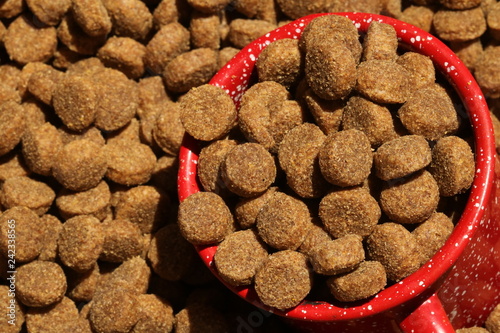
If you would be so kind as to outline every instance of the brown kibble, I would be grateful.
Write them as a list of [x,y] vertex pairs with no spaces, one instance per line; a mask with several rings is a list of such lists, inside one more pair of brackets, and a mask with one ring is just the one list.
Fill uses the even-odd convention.
[[70,12],[64,16],[61,22],[57,28],[57,36],[60,42],[66,46],[70,50],[82,55],[94,55],[101,46],[105,43],[106,39],[105,35],[94,37],[88,35],[83,31],[75,20],[72,13]]
[[414,174],[408,178],[397,181],[387,183],[380,195],[380,205],[384,213],[391,219],[396,222],[403,223],[420,223],[427,219],[436,209],[439,201],[439,188],[437,182],[428,171],[423,170]]
[[111,19],[113,28],[112,30],[117,36],[128,37],[137,40],[145,40],[152,29],[153,25],[153,15],[152,15],[144,2],[139,0],[102,0],[103,3]]
[[367,239],[367,254],[370,259],[378,261],[384,266],[387,274],[387,278],[391,281],[397,282],[408,276],[419,268],[421,263],[422,257],[419,246],[414,236],[402,225],[394,223],[384,223],[376,226],[374,231]]
[[444,244],[447,239],[453,231],[454,226],[449,217],[442,213],[433,213],[430,218],[425,221],[412,231],[412,233],[420,247],[420,250],[423,255],[423,261],[429,260]]
[[38,20],[47,25],[52,26],[56,26],[61,20],[71,6],[72,0],[57,0],[53,1],[37,0],[26,0],[26,3],[31,12],[35,15]]
[[39,71],[45,70],[52,67],[42,62],[30,62],[23,66],[21,72],[18,76],[17,83],[17,90],[21,98],[29,98],[28,89],[28,85],[31,75]]
[[0,182],[4,182],[7,179],[18,176],[28,176],[30,173],[30,171],[26,165],[24,159],[20,153],[10,153],[0,157]]
[[263,207],[277,190],[277,187],[271,187],[260,195],[256,197],[250,198],[241,198],[240,200],[236,205],[234,213],[236,219],[242,229],[247,229],[253,227],[256,223],[257,216]]
[[397,59],[398,55],[397,56],[398,41],[395,28],[391,25],[374,21],[370,25],[364,38],[362,61],[371,60],[384,60],[393,61]]
[[188,305],[175,315],[175,333],[187,333],[207,330],[207,332],[218,332],[225,333],[230,332],[230,325],[224,314],[215,308],[213,306],[201,303],[194,303]]
[[443,9],[439,10],[434,14],[433,21],[433,27],[436,35],[440,38],[446,41],[465,41],[474,39],[479,37],[486,31],[487,27],[486,20],[483,12],[480,7],[475,7],[477,8],[462,10],[447,10]]
[[9,101],[13,101],[17,103],[21,103],[21,97],[18,91],[17,92],[15,88],[13,88],[6,84],[2,83],[1,85],[0,83],[0,103],[3,103]]
[[212,192],[222,196],[226,196],[230,194],[222,179],[221,173],[222,171],[222,165],[229,151],[236,147],[237,143],[235,140],[216,140],[200,150],[197,173],[201,184],[204,190]]
[[189,196],[179,205],[178,218],[178,222],[182,235],[190,242],[197,245],[212,244],[222,241],[224,237],[232,232],[233,224],[233,216],[223,200],[218,195],[211,192],[199,192]]
[[167,194],[160,189],[153,186],[146,185],[133,187],[122,194],[115,208],[115,214],[116,218],[128,220],[138,226],[142,233],[150,233],[155,231],[164,224],[168,216],[170,205],[170,200]]
[[497,69],[500,63],[500,46],[488,46],[484,51],[477,61],[475,65],[475,72],[474,70],[475,77],[484,94],[488,97],[493,98],[500,98],[500,75]]
[[256,224],[259,235],[265,243],[274,248],[280,250],[296,250],[304,240],[311,225],[311,216],[308,208],[306,204],[300,200],[281,192],[275,192],[267,201],[258,214],[256,220]]
[[311,254],[309,256],[309,260],[315,272],[324,275],[335,275],[351,271],[358,267],[361,262],[365,259],[365,252],[363,248],[362,237],[354,234],[347,234],[345,236],[319,244],[311,250]]
[[157,5],[153,12],[153,22],[154,26],[158,31],[162,27],[170,23],[177,22],[182,22],[182,20],[186,10],[189,10],[189,5],[185,2],[180,2],[176,0],[160,0],[162,1],[155,0],[150,1],[155,3],[153,5]]
[[22,266],[17,269],[16,282],[16,295],[23,304],[30,307],[44,307],[55,303],[59,301],[64,297],[67,287],[66,277],[61,267],[57,264],[52,262],[35,260],[35,261]]
[[458,115],[451,99],[447,92],[438,84],[429,85],[417,90],[408,98],[407,102],[400,107],[397,113],[404,127],[412,134],[421,135],[430,140],[436,140],[445,135],[454,133],[458,129],[459,123]]
[[144,144],[127,140],[116,140],[105,145],[104,150],[108,167],[106,174],[108,179],[120,184],[129,186],[143,184],[149,181],[156,165],[156,157],[150,147]]
[[[211,14],[207,14],[196,11],[192,12],[189,27],[191,42],[194,48],[209,48],[215,50],[220,49],[221,41],[221,34],[219,28],[221,21],[218,13]],[[173,1],[162,1],[162,3],[168,3]],[[160,8],[161,4],[156,9]]]
[[254,40],[260,37],[276,28],[275,24],[262,20],[256,20],[244,19],[238,18],[231,21],[229,26],[229,30],[228,39],[234,47],[241,49]]
[[96,331],[101,333],[124,332],[129,332],[137,322],[139,317],[137,296],[126,290],[120,288],[116,288],[101,294],[97,294],[92,301],[92,303],[89,314],[89,318],[92,328]]
[[146,53],[146,49],[145,46],[131,38],[125,37],[112,37],[107,40],[105,45],[99,49],[97,55],[105,65],[105,66],[116,69],[124,73],[129,79],[137,79],[144,75],[145,69],[143,59]]
[[303,98],[317,125],[326,135],[339,131],[341,125],[345,103],[341,100],[331,101],[324,100],[320,98],[309,88],[305,92]]
[[27,313],[26,318],[26,325],[28,332],[44,332],[48,331],[61,332],[76,332],[80,329],[80,325],[78,310],[75,303],[70,299],[65,296],[62,300],[48,307],[36,308],[30,308]]
[[121,219],[114,219],[102,223],[102,225],[104,236],[104,241],[102,251],[99,258],[101,260],[111,262],[122,262],[136,256],[140,255],[143,249],[143,243],[141,231],[137,225],[127,220]]
[[13,101],[8,101],[0,104],[0,133],[2,133],[2,140],[0,140],[0,156],[4,155],[12,150],[20,141],[24,132],[26,120],[25,121],[24,111],[21,105]]
[[66,69],[76,62],[82,60],[83,56],[80,54],[71,50],[65,45],[60,45],[57,49],[53,56],[52,65],[56,68],[62,70]]
[[259,81],[274,81],[279,83],[286,87],[290,87],[294,85],[298,82],[299,77],[302,73],[303,67],[303,63],[298,40],[285,38],[285,39],[276,40],[267,46],[260,54],[255,65],[257,70]]
[[53,175],[57,181],[69,190],[78,191],[84,191],[97,186],[103,177],[107,170],[107,155],[102,147],[92,141],[85,139],[79,139],[66,144],[55,157],[53,165]]
[[93,268],[102,251],[104,242],[104,237],[103,228],[100,221],[95,217],[87,215],[80,215],[67,220],[64,224],[59,236],[58,242],[59,258],[64,265],[78,272],[84,272]]
[[174,316],[172,307],[168,301],[154,294],[146,294],[137,296],[138,308],[139,313],[138,314],[139,319],[130,332],[131,333],[140,333],[161,332],[168,333],[172,331],[174,324]]
[[471,186],[475,173],[475,166],[474,155],[468,143],[464,140],[455,136],[450,136],[439,139],[432,150],[432,161],[429,168],[430,172],[436,180],[439,187],[439,191],[442,196],[452,196],[466,191]]
[[29,262],[37,258],[41,251],[43,244],[44,232],[43,227],[37,214],[27,207],[18,206],[5,210],[0,217],[0,232],[1,236],[0,243],[0,249],[4,257],[7,257],[8,251],[9,230],[15,227],[16,245],[16,262],[22,263],[25,262]]
[[193,247],[182,235],[176,223],[172,223],[160,228],[154,235],[151,241],[151,245],[147,257],[148,261],[155,273],[159,275],[163,279],[170,281],[178,281],[187,274],[195,259],[196,253]]
[[297,306],[307,295],[310,291],[312,286],[312,273],[305,255],[291,250],[285,250],[271,254],[258,271],[255,277],[255,289],[260,300],[266,305],[282,310],[288,309]]
[[[15,320],[13,323],[9,323],[9,320],[4,320],[0,322],[0,331],[7,333],[19,333],[25,321],[25,311],[23,306],[19,302],[17,298],[13,298],[9,295],[10,287],[6,285],[0,285],[0,305],[2,308],[9,309],[9,314],[13,314],[15,316]],[[15,303],[12,303],[14,299]]]
[[54,27],[37,27],[24,16],[18,16],[9,26],[4,37],[4,46],[10,58],[20,64],[24,65],[30,62],[46,62],[52,57],[56,49],[57,41],[56,31]]
[[[17,64],[10,63],[6,63],[8,64],[4,64],[0,65],[0,82],[2,82],[2,84],[7,85],[12,88],[17,90],[21,79],[20,74],[21,76],[21,70],[15,65]],[[2,43],[2,37],[1,32],[0,32],[0,43]],[[2,30],[0,26],[0,30],[1,31],[1,29]],[[5,33],[6,29],[4,32]]]
[[234,104],[230,97],[222,88],[207,84],[192,89],[186,94],[185,94],[180,102],[181,111],[180,116],[181,121],[186,131],[196,139],[204,141],[209,141],[220,138],[229,132],[235,126],[237,112]]
[[138,119],[132,118],[128,124],[121,128],[115,131],[106,133],[106,143],[110,143],[114,141],[124,140],[125,141],[129,140],[137,143],[141,143],[140,136],[140,124]]
[[500,305],[496,305],[494,309],[491,311],[486,320],[485,325],[486,329],[490,332],[492,333],[496,333],[500,332]]
[[207,13],[214,14],[212,13],[217,13],[230,3],[231,0],[187,0],[187,3],[195,9],[202,12]]
[[98,286],[94,295],[103,294],[111,290],[119,289],[127,291],[137,295],[146,293],[151,276],[151,269],[143,258],[136,256],[125,261],[119,266],[111,272],[109,274]]
[[75,20],[86,34],[94,37],[106,35],[111,31],[112,25],[109,15],[101,0],[71,0],[72,12]]
[[403,67],[409,72],[411,89],[413,90],[417,90],[427,85],[431,84],[435,82],[435,69],[432,60],[428,57],[418,53],[414,52],[407,52],[397,58],[396,62]]
[[243,197],[253,197],[261,194],[268,189],[275,179],[277,170],[273,156],[261,145],[256,143],[244,143],[235,147],[228,152],[221,166],[221,177],[228,189],[232,192]]
[[59,127],[58,130],[61,136],[64,146],[74,141],[84,139],[90,140],[96,144],[101,147],[105,145],[105,140],[101,133],[101,131],[96,128],[92,126],[80,133],[76,132],[70,130],[65,127]]
[[368,176],[371,170],[373,159],[370,142],[366,135],[362,131],[355,129],[348,129],[328,135],[324,143],[319,152],[319,164],[323,177],[329,182],[335,185],[344,187],[357,185],[363,182]]
[[486,16],[487,22],[488,31],[496,40],[500,40],[500,6],[496,3],[494,3],[491,7]]
[[268,253],[265,244],[259,238],[254,230],[250,229],[235,232],[229,235],[220,243],[214,257],[215,265],[219,274],[225,281],[234,286],[247,285],[251,284],[257,271],[268,256]]
[[0,194],[0,201],[3,207],[10,208],[17,206],[23,206],[29,208],[34,212],[40,216],[47,212],[55,198],[55,193],[52,188],[43,182],[23,176],[13,177],[8,179],[3,183]]
[[401,14],[399,15],[398,19],[403,20],[401,21],[407,22],[427,32],[431,32],[434,13],[433,9],[427,6],[417,6],[411,5],[403,10]]
[[84,58],[68,66],[66,73],[70,74],[81,75],[87,75],[91,76],[98,72],[102,71],[105,67],[101,60],[96,57],[90,57],[88,58]]
[[487,333],[491,332],[482,327],[467,327],[469,328],[464,328],[456,330],[456,333]]
[[46,176],[51,175],[52,167],[54,162],[54,158],[63,146],[62,138],[56,127],[46,121],[43,125],[35,128],[27,128],[22,139],[22,153],[26,164],[32,172]]
[[40,126],[44,124],[52,118],[51,113],[52,112],[48,105],[46,105],[34,98],[27,97],[29,98],[25,100],[21,104],[24,110],[25,114],[25,119],[30,119],[30,121],[26,123],[26,129],[33,129]]
[[483,52],[483,47],[480,37],[472,40],[464,42],[451,42],[450,47],[460,59],[468,68],[471,72],[475,70],[476,63],[481,56]]
[[67,296],[76,302],[89,302],[93,299],[97,286],[100,276],[99,266],[94,264],[94,267],[88,271],[80,273],[70,270],[66,272],[68,280],[68,289]]
[[356,90],[376,103],[387,103],[391,104],[400,103],[404,103],[410,95],[411,88],[409,74],[407,70],[402,66],[392,61],[382,60],[369,60],[360,63],[357,70],[357,75]]
[[31,75],[29,79],[27,88],[30,93],[39,100],[48,105],[51,105],[52,101],[53,94],[57,83],[61,80],[64,75],[63,72],[57,70],[51,67],[36,72]]
[[12,18],[20,14],[25,8],[25,1],[21,0],[4,0],[0,5],[0,17],[3,18]]
[[221,49],[220,48],[218,55],[218,70],[219,70],[231,60],[240,50],[236,48],[232,47],[226,47]]
[[372,296],[384,289],[387,283],[387,279],[385,270],[382,264],[377,261],[363,261],[356,269],[351,272],[342,275],[329,278],[327,284],[331,292],[336,299],[342,302],[351,302],[367,298]]
[[385,143],[378,148],[373,157],[376,175],[383,180],[389,180],[403,177],[422,169],[431,163],[432,156],[430,147],[427,141],[424,137],[417,135],[405,135],[392,140]]
[[45,214],[40,217],[40,224],[42,224],[44,234],[42,243],[43,243],[40,253],[37,259],[45,261],[55,261],[57,257],[57,242],[59,234],[62,229],[63,224],[58,218],[53,215]]
[[277,4],[284,14],[293,19],[297,19],[304,16],[315,13],[327,12],[327,6],[325,1],[319,1],[307,2],[299,1],[281,0],[277,0]]
[[313,222],[309,229],[305,238],[298,250],[300,252],[304,254],[309,257],[314,249],[316,247],[325,242],[332,240],[331,236],[325,230],[321,225],[321,222],[317,218],[313,218]]
[[355,234],[364,237],[368,236],[378,222],[381,216],[381,211],[377,202],[365,188],[349,188],[333,191],[331,192],[322,199],[319,206],[319,215],[326,230],[334,238],[338,238],[350,234]]
[[151,178],[151,184],[159,188],[163,188],[166,193],[172,194],[176,194],[177,188],[177,180],[178,166],[179,162],[177,157],[166,155],[158,158],[155,169]]

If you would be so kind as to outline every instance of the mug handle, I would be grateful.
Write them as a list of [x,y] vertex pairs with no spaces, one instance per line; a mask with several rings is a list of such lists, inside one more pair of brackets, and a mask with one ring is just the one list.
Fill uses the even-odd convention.
[[400,329],[405,333],[454,333],[455,331],[451,324],[447,315],[438,297],[435,292],[415,310],[400,322],[399,325]]

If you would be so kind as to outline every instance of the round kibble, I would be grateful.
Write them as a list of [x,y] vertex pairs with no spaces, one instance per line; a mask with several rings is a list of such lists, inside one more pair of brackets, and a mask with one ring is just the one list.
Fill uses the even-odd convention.
[[179,227],[183,236],[190,242],[197,245],[212,244],[222,241],[228,234],[232,232],[233,222],[233,217],[229,209],[221,197],[211,192],[199,192],[189,196],[179,205],[178,218]]
[[147,37],[153,26],[153,16],[143,1],[137,0],[102,0],[107,12],[111,19],[114,34],[118,36],[129,37],[138,40],[143,40]]
[[370,60],[386,60],[393,61],[397,59],[398,55],[397,56],[398,41],[395,28],[391,25],[375,21],[370,24],[363,42],[363,52],[362,59],[363,61]]
[[71,3],[71,9],[75,19],[84,32],[90,36],[101,36],[109,34],[112,27],[112,23],[107,11],[101,0],[73,0]]
[[178,154],[185,132],[184,128],[180,119],[180,103],[168,102],[161,103],[158,107],[158,111],[152,132],[153,139],[160,147],[166,153],[174,156]]
[[98,51],[97,55],[106,67],[114,68],[124,73],[129,79],[137,79],[143,76],[145,68],[143,59],[146,53],[146,47],[133,39],[126,37],[111,37],[106,42]]
[[146,293],[149,285],[149,281],[151,277],[151,269],[143,258],[136,256],[125,261],[111,272],[109,274],[104,283],[99,284],[94,296],[105,293],[108,291],[116,289],[122,289],[137,295]]
[[131,333],[165,332],[167,333],[172,331],[174,324],[174,316],[172,307],[168,301],[155,294],[145,294],[137,296],[138,310],[138,320],[130,332]]
[[97,186],[88,190],[76,192],[65,189],[61,190],[58,194],[55,202],[60,214],[62,218],[67,219],[79,215],[92,215],[96,217],[100,220],[104,219],[107,213],[110,203],[111,193],[108,185],[105,181],[101,181]]
[[298,43],[298,40],[285,38],[273,42],[264,49],[259,56],[255,65],[258,75],[259,81],[274,81],[286,87],[294,86],[298,81],[303,69],[303,63],[301,54]]
[[13,101],[7,101],[0,104],[0,131],[2,134],[2,139],[0,142],[0,156],[4,155],[12,150],[20,141],[25,129],[25,121],[24,111],[21,105]]
[[143,244],[141,231],[137,225],[127,220],[119,219],[115,219],[113,220],[102,222],[102,226],[104,237],[104,241],[101,253],[99,259],[104,261],[113,262],[122,262],[141,254],[143,249]]
[[313,218],[313,223],[309,229],[305,238],[298,250],[299,252],[303,253],[309,257],[314,249],[321,244],[328,241],[333,240],[329,234],[323,227],[320,222],[317,218]]
[[0,195],[0,201],[3,206],[8,209],[17,206],[23,206],[29,208],[34,212],[40,216],[47,212],[55,198],[55,193],[52,188],[43,182],[23,176],[13,177],[8,179],[3,183]]
[[[486,19],[484,15],[483,10],[479,7],[463,10],[452,10],[440,9],[434,14],[432,23],[436,35],[440,38],[446,41],[468,41],[480,37],[487,29]],[[462,24],[457,24],[458,21]]]
[[12,299],[9,294],[10,290],[10,286],[4,285],[0,285],[0,306],[9,309],[9,319],[11,314],[15,315],[15,321],[10,323],[9,324],[9,320],[3,320],[0,324],[0,331],[7,333],[17,333],[21,331],[21,327],[24,325],[25,319],[25,310],[23,306],[15,299],[15,303],[11,303]]
[[494,309],[491,311],[486,320],[485,325],[486,329],[491,332],[496,333],[500,331],[500,306],[496,305]]
[[229,25],[228,39],[234,47],[238,48],[242,48],[257,38],[264,35],[269,32],[277,28],[275,24],[267,21],[254,19],[255,20],[237,18],[231,21]]
[[411,86],[412,90],[416,90],[430,84],[434,83],[436,78],[436,72],[432,60],[428,57],[418,53],[414,52],[407,52],[397,58],[396,62],[407,70],[410,76]]
[[126,290],[117,288],[101,294],[97,294],[93,299],[89,314],[89,319],[93,329],[98,332],[104,333],[121,332],[129,332],[137,322],[139,318],[137,296]]
[[8,178],[19,176],[28,176],[31,172],[25,164],[25,162],[21,154],[10,153],[0,157],[0,182],[4,182]]
[[31,308],[27,311],[26,320],[26,325],[28,332],[44,332],[52,330],[58,332],[71,332],[80,330],[80,324],[78,310],[75,303],[67,297],[64,297],[61,301],[49,307]]
[[44,307],[55,303],[59,301],[63,298],[67,288],[67,283],[65,274],[62,268],[56,263],[45,261],[40,261],[37,260],[22,266],[17,269],[16,282],[16,295],[23,304],[30,307]]
[[90,56],[95,54],[100,47],[104,44],[106,39],[105,35],[97,37],[93,37],[88,35],[83,31],[75,20],[72,14],[64,16],[61,22],[57,28],[57,36],[60,42],[66,46],[71,51],[77,54]]
[[53,1],[35,0],[26,0],[26,4],[31,11],[36,17],[39,20],[43,23],[50,26],[54,26],[58,24],[62,18],[70,8],[72,4],[72,0],[57,0]]
[[413,235],[416,239],[419,245],[425,261],[431,258],[443,245],[453,231],[454,225],[450,218],[442,213],[433,213],[428,219],[416,227],[412,232]]
[[64,73],[49,66],[49,68],[36,72],[31,75],[29,79],[27,88],[30,93],[36,98],[47,105],[51,104],[56,84],[64,77]]
[[257,216],[263,207],[276,191],[278,187],[271,187],[260,195],[256,197],[250,198],[241,198],[239,202],[236,204],[234,212],[235,217],[239,225],[243,229],[247,229],[253,227],[256,223]]

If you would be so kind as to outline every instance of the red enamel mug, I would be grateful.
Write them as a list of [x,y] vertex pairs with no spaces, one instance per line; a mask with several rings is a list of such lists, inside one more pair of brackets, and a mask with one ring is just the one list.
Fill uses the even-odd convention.
[[[282,316],[287,323],[298,332],[452,332],[456,329],[483,325],[486,318],[496,304],[500,303],[500,198],[500,186],[496,180],[500,170],[495,170],[496,152],[491,120],[485,99],[475,80],[466,67],[450,49],[437,38],[416,27],[389,17],[363,13],[330,13],[309,15],[279,28],[259,38],[245,47],[214,76],[209,83],[224,88],[238,107],[242,95],[249,86],[255,62],[260,53],[270,42],[284,38],[299,38],[306,25],[313,19],[321,15],[342,15],[351,19],[360,32],[366,32],[372,20],[394,25],[401,47],[429,56],[437,69],[447,78],[460,97],[468,114],[474,135],[476,163],[475,178],[462,214],[452,234],[441,249],[417,271],[401,281],[386,288],[370,299],[354,303],[329,303],[306,298],[300,305],[287,311],[280,311],[267,307],[261,303],[252,287],[236,288],[226,284],[228,288],[255,306]],[[180,152],[180,164],[178,178],[178,193],[180,201],[201,190],[196,174],[199,146],[192,137],[186,134]],[[218,276],[212,259],[218,246],[197,247],[199,255],[216,276]]]

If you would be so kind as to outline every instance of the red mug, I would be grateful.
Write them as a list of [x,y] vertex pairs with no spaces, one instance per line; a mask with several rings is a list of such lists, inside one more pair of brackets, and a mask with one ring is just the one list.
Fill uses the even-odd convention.
[[[463,102],[473,128],[475,143],[476,169],[475,178],[462,214],[453,232],[440,250],[417,271],[399,282],[386,288],[370,299],[354,303],[338,303],[334,304],[307,299],[293,309],[282,311],[270,308],[261,303],[252,287],[232,287],[219,278],[228,288],[255,306],[282,316],[297,332],[452,332],[456,329],[473,326],[482,326],[487,316],[496,304],[500,303],[500,198],[500,186],[496,179],[500,171],[495,169],[496,156],[493,130],[486,100],[471,73],[452,51],[437,38],[414,26],[386,16],[363,13],[329,13],[310,15],[296,20],[257,39],[245,47],[214,76],[209,83],[224,88],[238,107],[242,96],[251,83],[251,77],[256,59],[260,53],[270,42],[284,38],[299,38],[306,25],[313,19],[322,15],[342,15],[351,19],[360,32],[366,32],[372,20],[394,25],[401,47],[429,56],[433,61],[435,66],[450,82]],[[201,190],[197,177],[197,161],[200,148],[196,140],[186,134],[180,152],[180,163],[178,177],[178,195],[180,201]],[[212,259],[218,246],[197,246],[198,254],[215,275],[219,277]]]

